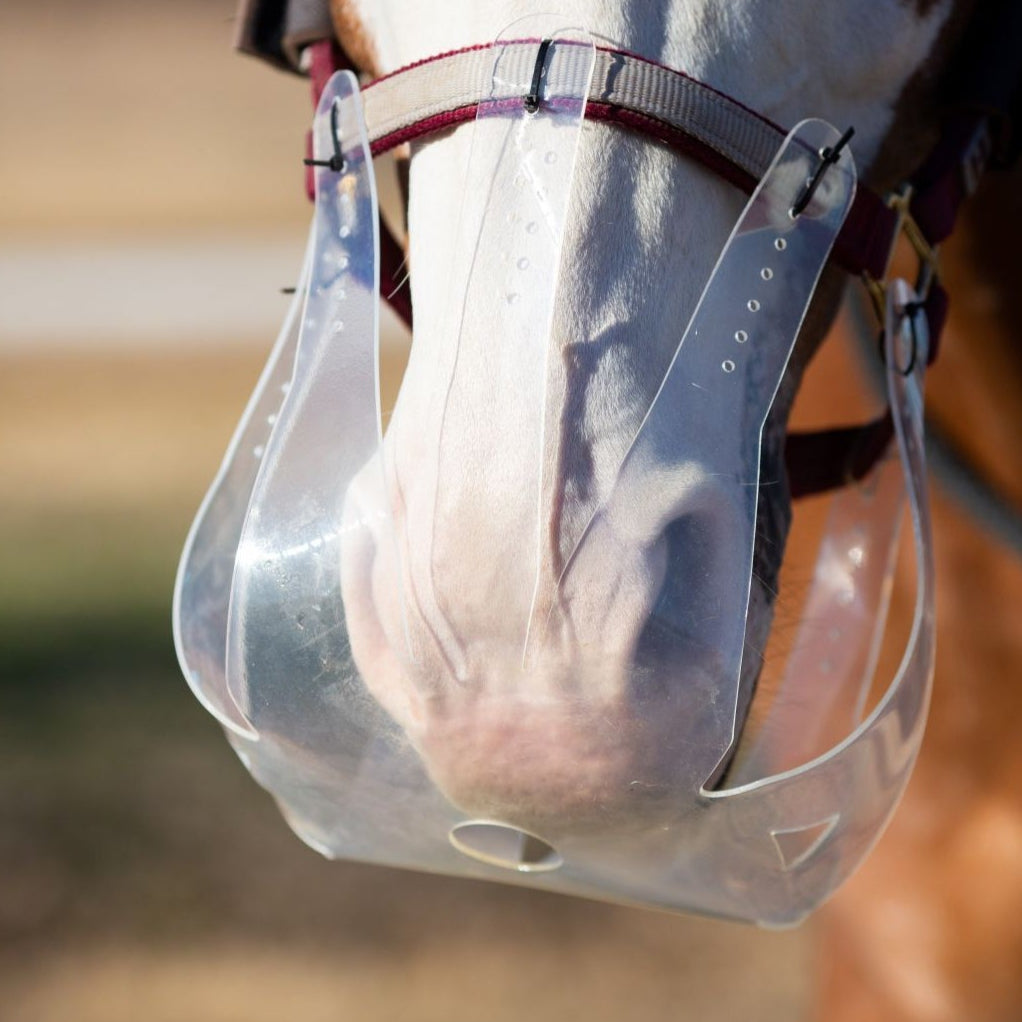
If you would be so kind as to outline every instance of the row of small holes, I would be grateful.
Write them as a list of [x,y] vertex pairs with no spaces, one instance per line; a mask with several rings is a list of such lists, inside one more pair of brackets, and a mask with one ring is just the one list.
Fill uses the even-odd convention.
[[[324,254],[323,260],[327,265],[331,265],[342,271],[347,269],[350,264],[349,256],[343,252],[337,254],[328,252]],[[332,334],[339,334],[344,331],[345,325],[343,320],[338,319],[333,322],[331,329]],[[253,448],[253,455],[257,460],[262,458],[266,447],[260,443]],[[335,293],[335,303],[342,303],[346,298],[346,290],[342,288]],[[277,413],[273,412],[267,416],[266,423],[272,429],[277,420]],[[350,227],[342,225],[339,230],[340,237],[345,238],[349,237],[351,233]],[[284,381],[280,386],[281,395],[286,396],[290,388],[290,381]],[[314,322],[310,320],[307,325],[314,326]]]
[[[739,329],[734,333],[734,340],[739,344],[745,344],[749,338],[747,330]],[[733,373],[737,367],[735,361],[731,359],[725,359],[722,363],[721,368],[726,373]],[[774,275],[773,268],[765,267],[760,270],[760,278],[765,281],[771,281]],[[750,299],[747,303],[747,309],[754,313],[761,309],[761,302],[757,299]],[[778,237],[774,242],[774,248],[780,252],[786,250],[787,244],[786,239]]]
[[[530,267],[530,260],[523,256],[516,261],[517,270],[524,272]],[[509,306],[516,303],[520,297],[518,293],[513,291],[505,294],[504,299]],[[538,223],[530,220],[525,227],[526,233],[532,235],[538,231]],[[544,160],[547,164],[553,164],[557,159],[557,153],[552,150],[545,153]],[[525,176],[519,173],[514,180],[514,184],[518,187],[522,187],[525,183]],[[508,214],[507,219],[508,223],[513,224],[515,220],[513,212]]]
[[[517,270],[524,272],[530,267],[530,260],[523,256],[516,261]],[[557,151],[551,150],[545,153],[543,161],[549,165],[557,162]],[[520,297],[518,293],[513,291],[505,294],[504,299],[509,306],[516,303]],[[530,220],[525,227],[526,233],[532,235],[538,231],[538,223]],[[520,173],[515,176],[513,183],[517,187],[522,187],[526,182],[525,176]],[[512,212],[507,214],[507,223],[514,225],[516,215]]]
[[[339,270],[343,271],[347,269],[350,263],[349,256],[343,252],[336,254],[327,252],[323,255],[324,262],[328,265],[333,265]],[[337,232],[343,240],[351,236],[351,227],[347,224],[342,224]],[[343,332],[345,324],[342,320],[336,320],[331,327],[331,333],[338,334]],[[266,447],[260,443],[253,448],[253,455],[257,460],[262,458]],[[273,412],[266,417],[266,424],[272,429],[278,418],[277,412]],[[343,302],[346,297],[346,292],[343,288],[338,290],[335,296],[335,303]],[[284,381],[280,386],[280,393],[286,397],[290,389],[290,381]],[[315,326],[311,320],[308,325]]]

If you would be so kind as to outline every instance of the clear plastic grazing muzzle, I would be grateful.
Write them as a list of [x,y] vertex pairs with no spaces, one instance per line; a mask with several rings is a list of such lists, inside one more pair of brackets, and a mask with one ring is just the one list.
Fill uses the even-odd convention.
[[[462,607],[414,582],[453,551],[410,548],[381,433],[378,385],[376,198],[356,82],[343,72],[325,90],[314,126],[316,156],[329,161],[339,135],[345,166],[317,168],[316,214],[299,297],[185,547],[175,600],[176,643],[188,681],[303,839],[326,854],[780,925],[802,919],[852,871],[876,840],[905,786],[921,737],[933,661],[933,588],[922,448],[922,354],[906,376],[901,345],[926,341],[906,323],[907,287],[893,287],[887,312],[888,388],[899,443],[868,480],[836,497],[799,639],[759,740],[727,776],[727,788],[713,787],[734,746],[753,674],[742,669],[752,573],[762,430],[816,284],[855,192],[854,166],[843,151],[800,216],[789,211],[837,132],[815,120],[793,130],[740,217],[615,480],[560,571],[545,562],[541,543],[523,552],[499,624],[515,654],[486,696],[487,712],[510,732],[534,727],[533,756],[504,757],[487,783],[493,812],[484,814],[431,759],[421,713],[458,703],[433,665],[440,659],[465,678]],[[536,61],[511,61],[496,43],[489,99],[481,103],[465,188],[466,202],[448,310],[457,329],[435,405],[441,448],[421,467],[436,505],[447,516],[486,514],[485,500],[526,499],[539,510],[556,481],[543,457],[551,322],[574,160],[592,65],[592,45],[581,33],[551,33],[545,25],[536,33],[549,37],[539,110],[525,109]],[[586,628],[587,607],[603,585],[627,591],[648,567],[636,559],[645,537],[667,533],[675,520],[691,554],[684,578],[664,578],[648,607],[643,641],[626,650]],[[918,579],[914,625],[900,669],[868,717],[862,710],[873,677],[905,492],[912,519]],[[627,680],[632,712],[599,734],[602,761],[613,762],[575,803],[559,794],[556,813],[540,810],[572,741],[607,719],[607,683],[594,666],[612,656]],[[451,461],[480,397],[502,420],[529,493],[502,494],[487,465]],[[419,696],[382,684],[364,649],[385,649],[394,677],[407,678]],[[565,704],[536,693],[532,679],[553,662],[562,670]],[[361,602],[370,557],[373,600],[397,610],[384,622]],[[432,612],[434,650],[423,647],[413,621]],[[672,521],[662,521],[649,494],[669,492]],[[820,756],[820,735],[846,736]],[[477,351],[480,330],[492,346]]]

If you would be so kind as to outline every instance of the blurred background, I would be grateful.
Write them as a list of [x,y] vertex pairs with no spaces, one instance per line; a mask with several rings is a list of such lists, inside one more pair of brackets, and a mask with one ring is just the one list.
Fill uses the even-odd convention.
[[177,671],[169,627],[175,565],[190,522],[272,343],[300,262],[309,217],[300,164],[310,109],[306,84],[231,53],[232,0],[93,0],[89,3],[6,1],[0,6],[0,1015],[8,1022],[166,1022],[413,1019],[417,1022],[536,1020],[799,1019],[808,1004],[811,931],[779,933],[320,859],[288,831],[268,796],[252,782]]

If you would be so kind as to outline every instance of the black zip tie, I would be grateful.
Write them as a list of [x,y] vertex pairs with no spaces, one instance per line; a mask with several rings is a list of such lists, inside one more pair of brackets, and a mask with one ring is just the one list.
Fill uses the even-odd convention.
[[338,113],[339,101],[335,99],[330,112],[331,134],[334,150],[333,155],[327,160],[319,160],[312,158],[303,158],[303,164],[307,166],[322,166],[327,167],[336,174],[344,171],[346,164],[343,156],[340,135],[338,127]]
[[552,44],[552,40],[548,38],[541,41],[538,52],[529,93],[524,98],[524,106],[527,112],[534,113],[539,109],[541,81],[548,51]]
[[[911,350],[908,364],[904,367],[896,363],[894,367],[897,372],[904,377],[910,376],[915,368],[919,353],[919,341],[916,323],[916,318],[921,312],[925,314],[925,306],[923,302],[907,302],[902,308],[902,318],[907,318],[909,322],[911,338]],[[881,329],[877,341],[877,345],[880,361],[886,365],[885,331]]]
[[826,171],[837,162],[840,154],[854,134],[854,127],[849,127],[833,147],[826,147],[819,152],[820,161],[812,177],[807,183],[799,197],[791,208],[790,213],[793,218],[798,216],[805,210],[819,186]]
[[909,321],[911,340],[911,355],[907,366],[903,367],[899,365],[895,366],[896,370],[904,377],[910,376],[914,369],[918,358],[919,342],[916,323],[918,314],[924,311],[924,303],[916,301],[905,304],[902,311]]

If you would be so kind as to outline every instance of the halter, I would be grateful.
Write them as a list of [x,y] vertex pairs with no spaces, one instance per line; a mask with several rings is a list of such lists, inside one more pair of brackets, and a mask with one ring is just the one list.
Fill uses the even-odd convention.
[[[975,13],[943,100],[945,109],[940,138],[909,181],[885,200],[861,185],[832,257],[835,264],[863,281],[882,320],[883,286],[897,238],[904,233],[918,258],[921,300],[931,339],[931,362],[937,355],[949,301],[939,279],[937,248],[952,232],[962,203],[974,192],[988,167],[1012,164],[1022,144],[1022,69],[1017,42],[1022,36],[1022,6],[1012,0],[991,0]],[[665,142],[746,192],[751,192],[784,131],[740,103],[679,72],[627,52],[604,49],[598,53],[598,68],[584,116],[613,123]],[[370,83],[365,92],[374,154],[470,118],[476,97],[458,93],[457,75],[483,47],[436,56]],[[314,104],[331,74],[338,69],[362,70],[336,39],[329,3],[242,0],[236,43],[238,48],[287,70],[310,74]],[[892,438],[890,414],[862,427],[789,434],[786,458],[792,497],[823,493],[864,477]],[[411,307],[403,277],[404,251],[381,223],[381,274],[384,294],[398,316],[411,325]],[[417,104],[417,87],[430,88],[430,103]],[[388,128],[375,130],[378,116],[387,120]],[[618,68],[628,84],[615,87]],[[307,192],[312,199],[312,178],[307,176]]]
[[[937,146],[914,177],[885,199],[859,182],[853,205],[832,250],[831,262],[864,283],[882,320],[884,286],[897,240],[904,235],[919,261],[918,288],[931,339],[930,362],[936,359],[947,312],[947,295],[939,280],[938,244],[951,233],[961,204],[975,191],[987,166],[1011,159],[1010,131],[1005,127],[1015,84],[995,103],[985,82],[990,67],[984,64],[976,99],[955,112]],[[781,127],[731,97],[686,74],[627,51],[598,46],[594,72],[585,107],[585,119],[617,125],[669,146],[746,193],[751,193],[786,133]],[[373,157],[472,120],[478,110],[480,67],[490,47],[479,45],[432,56],[370,82],[363,90],[368,136]],[[785,452],[790,491],[795,498],[827,492],[865,477],[890,442],[894,430],[889,412],[860,427],[789,433]],[[381,220],[381,288],[391,307],[410,328],[412,320],[403,247]],[[309,44],[301,62],[310,75],[314,103],[333,72],[355,65],[331,37]],[[523,59],[533,62],[537,83],[543,81],[544,61],[538,58],[537,40],[521,40]],[[312,173],[306,175],[306,192],[313,198]],[[1007,31],[991,36],[1002,46]]]

